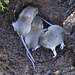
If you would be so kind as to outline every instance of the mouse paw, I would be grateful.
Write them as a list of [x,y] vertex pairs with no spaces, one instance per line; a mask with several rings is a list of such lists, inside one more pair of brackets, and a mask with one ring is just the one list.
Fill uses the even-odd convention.
[[55,56],[54,54],[53,58],[57,57]]
[[53,57],[54,59],[57,55],[57,53],[54,46],[52,49],[54,55]]
[[62,51],[65,46],[64,42],[62,42],[60,48]]
[[37,46],[32,48],[32,52],[33,51],[37,50],[40,46],[41,45],[37,45]]
[[33,48],[32,47],[32,51],[35,51],[37,49]]
[[46,28],[45,27],[44,32],[48,31],[48,28]]
[[15,23],[16,22],[12,22],[12,26],[14,27]]
[[17,22],[12,22],[12,25],[14,29],[14,31],[16,31],[15,27],[15,23]]

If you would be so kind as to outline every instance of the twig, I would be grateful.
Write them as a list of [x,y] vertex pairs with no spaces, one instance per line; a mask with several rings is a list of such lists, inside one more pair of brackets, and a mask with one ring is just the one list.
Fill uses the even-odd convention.
[[63,75],[65,73],[74,71],[75,69],[71,70],[67,70],[61,73]]
[[7,51],[4,45],[3,44],[4,52],[7,53]]
[[75,8],[75,4],[74,4],[65,12],[68,13],[74,6]]
[[[7,64],[1,63],[6,67],[16,75],[15,72],[15,70],[11,69]],[[5,71],[5,73],[6,73],[6,72]]]

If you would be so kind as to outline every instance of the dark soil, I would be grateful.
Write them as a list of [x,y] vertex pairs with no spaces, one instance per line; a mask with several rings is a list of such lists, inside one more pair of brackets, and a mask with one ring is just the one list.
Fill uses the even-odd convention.
[[[73,48],[68,48],[68,42],[66,42],[71,40],[66,40],[65,43],[66,47],[64,49],[62,53],[61,52],[60,48],[59,50],[59,45],[56,49],[58,54],[61,53],[61,55],[60,56],[53,64],[51,68],[48,67],[51,62],[54,59],[52,58],[53,54],[52,51],[48,49],[42,47],[33,52],[31,51],[30,51],[32,55],[37,62],[35,63],[36,67],[36,73],[33,69],[32,63],[31,62],[26,55],[26,51],[19,37],[16,32],[15,33],[11,24],[18,19],[18,16],[19,14],[22,10],[23,9],[27,6],[35,6],[39,8],[39,15],[41,16],[53,24],[57,24],[63,26],[63,22],[65,21],[67,17],[75,11],[75,7],[74,7],[68,12],[67,12],[70,7],[74,4],[75,4],[75,1],[73,0],[10,0],[10,2],[7,6],[8,7],[9,7],[9,10],[5,10],[4,12],[0,11],[0,75],[42,75],[46,74],[45,75],[49,75],[50,73],[48,74],[49,70],[51,71],[51,74],[55,75],[54,74],[54,72],[58,70],[63,71],[67,68],[72,67],[70,66],[75,66],[75,52],[72,50],[75,50],[75,47]],[[44,23],[44,26],[47,27],[48,27],[48,25]],[[71,74],[67,73],[69,74],[64,74],[67,75],[73,75],[71,72]],[[74,74],[75,75],[75,71],[73,71]],[[6,6],[6,5],[4,3],[4,6]],[[74,42],[75,42],[74,38],[73,41]],[[75,44],[73,45],[75,46]]]

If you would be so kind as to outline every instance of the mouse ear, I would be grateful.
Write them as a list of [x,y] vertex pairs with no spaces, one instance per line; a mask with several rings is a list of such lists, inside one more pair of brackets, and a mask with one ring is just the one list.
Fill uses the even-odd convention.
[[33,16],[29,13],[28,15],[27,13],[27,17],[31,17]]
[[47,42],[46,41],[42,43],[44,44],[42,45],[47,46]]

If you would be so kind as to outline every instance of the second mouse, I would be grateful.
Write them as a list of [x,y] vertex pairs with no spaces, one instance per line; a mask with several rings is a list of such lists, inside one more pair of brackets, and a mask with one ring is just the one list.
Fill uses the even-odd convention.
[[25,38],[26,43],[29,49],[32,48],[33,48],[32,51],[33,51],[40,47],[39,43],[38,45],[38,40],[40,35],[43,31],[43,23],[41,19],[37,17],[36,16],[32,22],[31,29],[31,30],[27,35]]
[[64,28],[60,27],[62,26],[57,25],[53,25],[49,27],[48,30],[48,31],[42,33],[39,38],[39,44],[43,46],[44,47],[48,48],[52,50],[54,55],[53,57],[56,57],[57,53],[55,49],[57,45],[58,46],[60,44],[61,44],[61,48],[60,46],[61,50],[63,49],[65,45],[64,42],[64,38],[65,32]]

